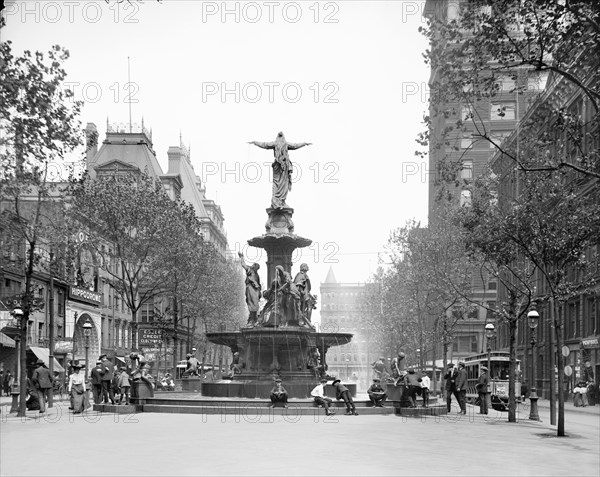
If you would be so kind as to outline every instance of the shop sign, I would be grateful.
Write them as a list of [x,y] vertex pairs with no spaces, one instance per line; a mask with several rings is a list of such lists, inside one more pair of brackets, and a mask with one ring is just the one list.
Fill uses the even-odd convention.
[[101,305],[101,294],[93,291],[82,288],[71,286],[69,290],[69,297],[74,300],[80,301],[97,305]]
[[65,354],[72,353],[73,351],[73,341],[67,340],[63,340],[59,341],[56,341],[54,348],[54,353],[59,354]]
[[155,328],[144,328],[138,330],[138,345],[142,347],[154,347],[163,341],[162,338],[162,330]]
[[600,338],[598,337],[595,337],[591,338],[587,338],[582,340],[580,345],[584,348],[595,348],[599,347],[599,342]]

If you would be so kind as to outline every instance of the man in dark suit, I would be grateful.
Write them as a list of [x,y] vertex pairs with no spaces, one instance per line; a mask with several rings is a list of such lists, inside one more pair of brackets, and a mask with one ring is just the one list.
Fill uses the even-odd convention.
[[458,399],[461,411],[460,412],[462,415],[466,414],[466,402],[467,380],[467,373],[464,362],[460,361],[457,366],[459,367],[456,379],[456,389],[458,394],[457,399]]
[[489,380],[487,367],[483,366],[480,366],[480,375],[476,387],[478,394],[480,405],[480,414],[488,414],[488,402],[487,398],[488,390],[488,386]]
[[454,363],[448,363],[447,367],[447,371],[445,375],[444,374],[447,405],[447,411],[450,412],[451,410],[451,400],[453,394],[460,405],[460,400],[459,395],[457,391],[456,382],[458,371],[454,367]]
[[111,404],[115,404],[114,395],[114,391],[112,387],[112,383],[114,376],[114,365],[107,359],[107,355],[103,353],[100,357],[102,367],[104,371],[101,381],[102,385],[103,403],[107,404],[110,397]]
[[40,413],[44,413],[46,409],[46,399],[50,399],[50,393],[52,393],[53,387],[53,378],[49,370],[45,365],[44,360],[38,359],[36,363],[37,368],[34,370],[31,381],[36,390],[40,404]]
[[99,404],[101,400],[102,394],[102,377],[104,373],[104,369],[102,366],[102,361],[98,360],[95,367],[91,370],[91,379],[93,395],[94,403]]

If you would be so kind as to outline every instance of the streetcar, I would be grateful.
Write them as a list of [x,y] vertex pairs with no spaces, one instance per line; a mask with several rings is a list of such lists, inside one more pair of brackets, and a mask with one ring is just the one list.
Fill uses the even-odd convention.
[[[493,409],[501,411],[508,411],[509,383],[509,352],[495,351],[490,353],[489,362],[489,381],[488,390],[490,393],[491,402]],[[476,387],[480,373],[480,366],[484,366],[488,367],[488,353],[477,354],[464,359],[467,375],[467,402],[473,405],[478,398],[478,395]],[[521,397],[520,366],[520,360],[516,360],[515,393],[516,400],[520,401]]]

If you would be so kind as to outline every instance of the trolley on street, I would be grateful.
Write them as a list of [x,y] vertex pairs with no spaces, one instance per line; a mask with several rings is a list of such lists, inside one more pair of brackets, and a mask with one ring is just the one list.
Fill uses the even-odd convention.
[[[497,410],[503,411],[508,410],[509,384],[509,352],[494,351],[490,353],[489,385],[488,388],[490,395],[492,407]],[[484,366],[488,367],[488,355],[486,352],[466,358],[464,361],[467,372],[467,401],[473,405],[478,397],[476,386],[480,372],[480,366]],[[521,396],[520,367],[520,360],[516,360],[516,365],[515,388],[515,395],[518,402]]]

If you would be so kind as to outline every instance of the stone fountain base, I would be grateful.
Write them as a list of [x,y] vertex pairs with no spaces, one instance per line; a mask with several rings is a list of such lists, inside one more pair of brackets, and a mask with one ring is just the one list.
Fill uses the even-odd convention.
[[[202,383],[202,396],[206,396],[224,398],[256,398],[269,399],[271,390],[273,387],[273,381],[244,381],[238,380],[234,381],[222,380],[223,381],[209,382]],[[283,386],[287,390],[289,397],[298,398],[310,398],[310,393],[314,387],[318,384],[318,380],[314,379],[308,381],[300,381],[282,382]],[[356,397],[356,384],[345,384],[353,397]],[[326,395],[331,397],[335,395],[335,390],[329,383],[326,387]]]
[[[211,342],[229,347],[233,353],[238,353],[241,372],[229,380],[202,383],[202,395],[217,397],[269,398],[275,379],[280,378],[290,398],[305,398],[309,396],[312,389],[317,385],[322,374],[312,365],[311,356],[318,352],[321,366],[326,370],[326,354],[329,347],[342,345],[350,342],[353,334],[343,333],[319,333],[307,327],[266,327],[244,328],[235,332],[214,332],[205,334]],[[356,393],[356,384],[346,385],[354,396]]]

